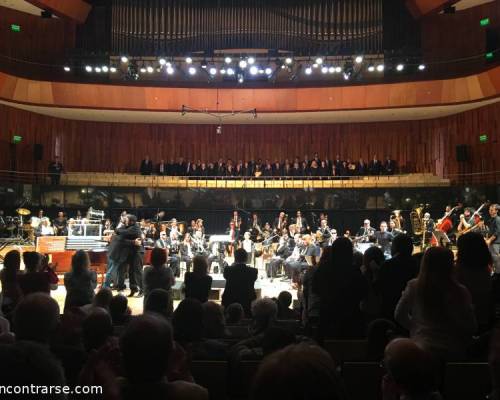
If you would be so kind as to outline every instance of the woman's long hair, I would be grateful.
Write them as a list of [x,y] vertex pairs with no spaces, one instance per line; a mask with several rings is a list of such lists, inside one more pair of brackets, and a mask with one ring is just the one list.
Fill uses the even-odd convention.
[[476,232],[470,232],[459,237],[457,241],[458,252],[457,253],[457,266],[460,268],[465,268],[471,270],[487,270],[492,264],[492,258],[487,245],[482,235]]
[[193,258],[193,274],[199,277],[201,277],[207,275],[208,268],[208,264],[207,257],[200,255],[198,255]]
[[5,255],[4,262],[4,274],[6,281],[15,281],[18,273],[20,269],[20,261],[21,259],[20,252],[16,250],[11,250]]
[[82,273],[87,270],[90,264],[90,262],[89,257],[87,252],[83,250],[79,250],[73,255],[72,260],[72,272],[76,275],[78,275]]
[[420,271],[417,280],[417,302],[421,307],[424,316],[434,320],[440,320],[446,316],[447,300],[451,296],[456,295],[455,298],[459,298],[458,292],[459,288],[454,272],[454,257],[452,251],[443,247],[431,247],[425,253],[422,259]]

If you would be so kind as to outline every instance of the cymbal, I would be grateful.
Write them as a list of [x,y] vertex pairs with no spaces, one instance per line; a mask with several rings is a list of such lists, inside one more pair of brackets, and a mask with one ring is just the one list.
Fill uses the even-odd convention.
[[20,215],[26,216],[31,214],[31,211],[25,208],[19,208],[15,211]]

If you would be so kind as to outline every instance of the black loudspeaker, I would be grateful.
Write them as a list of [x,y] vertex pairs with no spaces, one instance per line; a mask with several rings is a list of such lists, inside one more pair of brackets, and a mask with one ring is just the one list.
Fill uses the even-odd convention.
[[456,161],[459,162],[465,162],[469,161],[469,157],[468,146],[466,145],[457,145],[456,148]]
[[34,143],[33,154],[34,160],[39,161],[43,160],[43,145],[41,144],[36,143],[35,145]]
[[486,53],[494,52],[500,48],[500,29],[498,28],[488,28],[485,30],[486,40]]

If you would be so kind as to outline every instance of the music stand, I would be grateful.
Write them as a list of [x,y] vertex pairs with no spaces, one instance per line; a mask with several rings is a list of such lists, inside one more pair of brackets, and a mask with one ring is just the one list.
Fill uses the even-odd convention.
[[432,233],[432,234],[439,246],[444,246],[450,243],[451,242],[449,238],[445,232],[438,230],[434,230]]

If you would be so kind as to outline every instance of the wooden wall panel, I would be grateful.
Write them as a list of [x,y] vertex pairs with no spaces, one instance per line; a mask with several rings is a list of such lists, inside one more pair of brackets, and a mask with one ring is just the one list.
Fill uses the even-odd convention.
[[84,23],[92,7],[90,4],[82,0],[26,0],[29,2],[42,9],[47,10],[52,12],[56,15],[63,18],[68,18],[73,20],[81,24]]
[[[498,142],[500,126],[500,103],[449,117],[430,120],[394,122],[302,125],[225,125],[221,135],[216,135],[214,125],[175,125],[107,123],[76,121],[52,118],[0,105],[0,169],[8,169],[10,165],[9,142],[13,134],[22,135],[24,140],[17,148],[17,170],[33,171],[35,167],[32,156],[34,143],[44,144],[44,160],[37,165],[43,171],[54,154],[58,153],[68,171],[135,172],[142,158],[148,153],[156,163],[162,158],[166,160],[183,156],[192,160],[214,161],[221,157],[235,160],[257,158],[282,160],[316,152],[322,157],[334,158],[336,154],[353,159],[370,159],[375,153],[382,157],[389,153],[407,172],[432,172],[440,175],[457,174],[460,168],[455,160],[455,145],[468,144],[471,150],[471,161],[468,165],[467,172],[483,172],[500,170],[500,146]],[[479,144],[479,136],[482,132],[489,135],[489,144]]]

